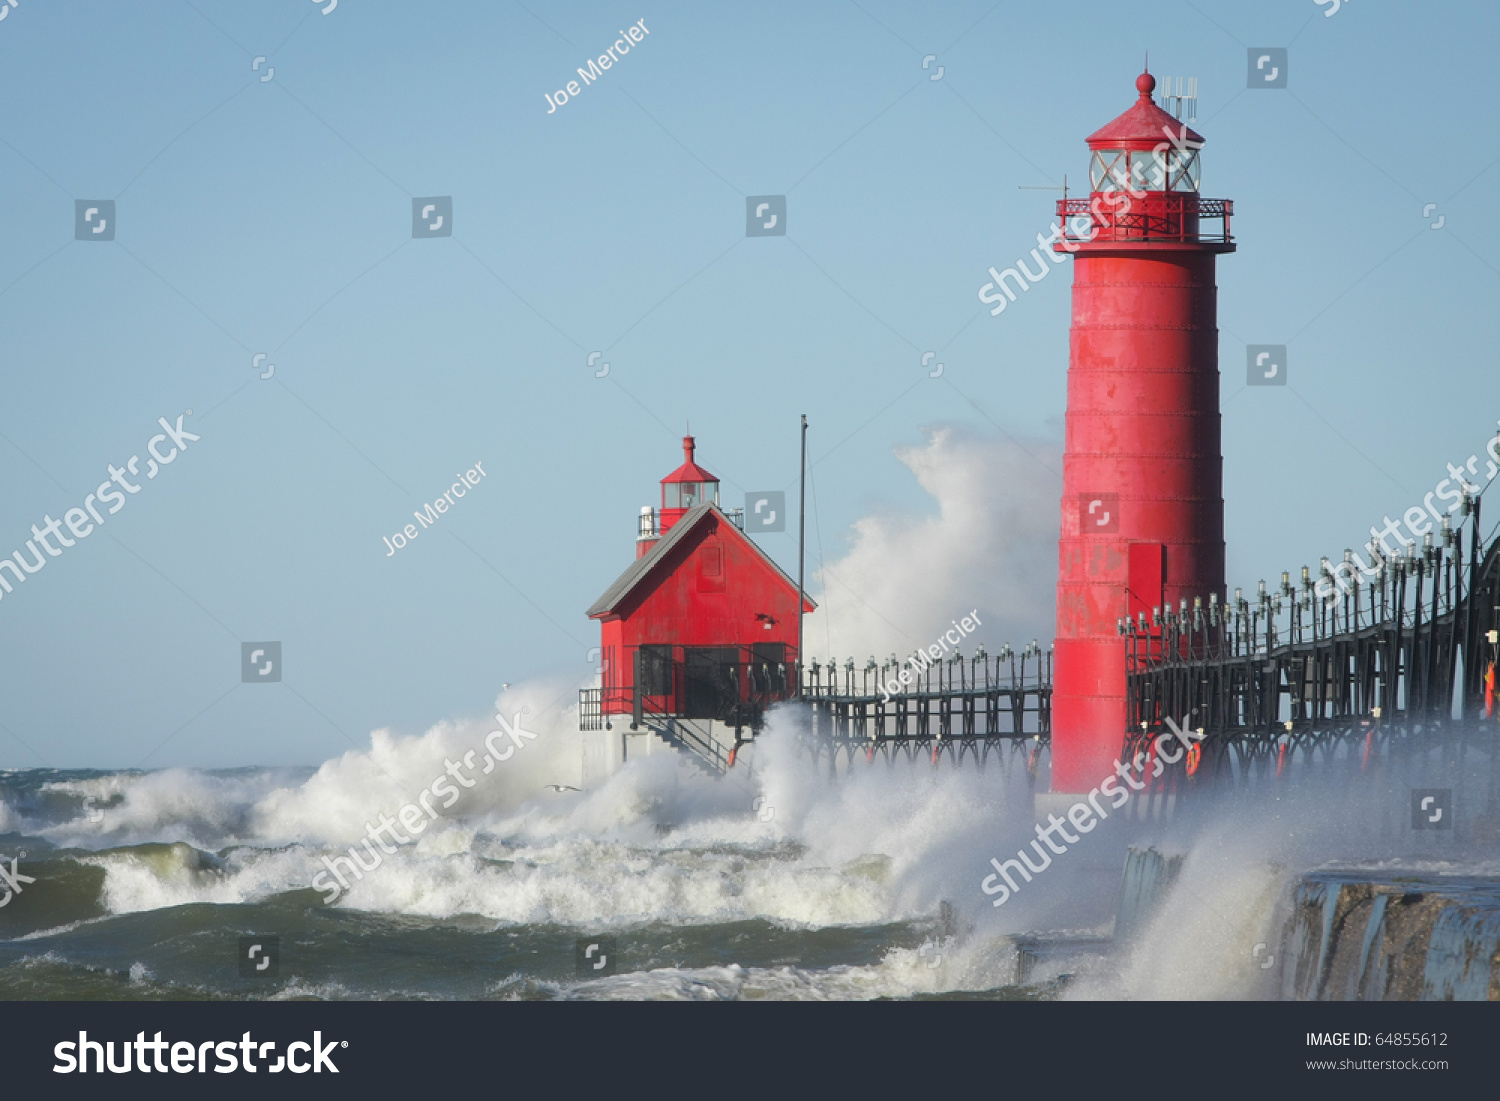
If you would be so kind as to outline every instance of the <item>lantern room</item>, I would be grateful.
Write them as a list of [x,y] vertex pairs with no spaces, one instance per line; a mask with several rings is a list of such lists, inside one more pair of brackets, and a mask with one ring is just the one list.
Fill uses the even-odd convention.
[[1154,103],[1150,97],[1156,86],[1155,78],[1144,72],[1135,82],[1140,98],[1130,109],[1088,137],[1086,143],[1091,151],[1090,182],[1092,192],[1103,192],[1123,190],[1197,192],[1200,174],[1199,153],[1205,140]]
[[693,436],[687,434],[682,441],[684,460],[682,465],[661,480],[660,511],[648,506],[642,506],[637,537],[637,558],[643,557],[661,536],[665,535],[690,510],[704,504],[719,506],[719,479],[695,462],[696,443]]
[[[1090,152],[1090,198],[1062,200],[1058,212],[1064,217],[1061,247],[1073,253],[1081,243],[1104,248],[1143,243],[1177,243],[1218,252],[1233,251],[1230,223],[1233,211],[1232,201],[1200,198],[1202,137],[1152,101],[1156,78],[1143,72],[1134,83],[1139,97],[1129,109],[1085,139]],[[1206,230],[1204,222],[1220,221],[1217,230]]]
[[695,462],[695,438],[689,435],[683,438],[684,463],[662,480],[662,528],[663,534],[688,510],[702,504],[719,505],[719,480]]

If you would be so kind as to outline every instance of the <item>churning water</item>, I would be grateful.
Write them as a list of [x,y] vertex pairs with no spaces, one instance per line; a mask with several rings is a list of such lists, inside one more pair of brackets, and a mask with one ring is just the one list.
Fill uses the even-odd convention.
[[[0,774],[0,852],[26,879],[0,909],[0,999],[210,998],[791,999],[1103,997],[1495,998],[1500,925],[1500,869],[1483,845],[1437,853],[1408,852],[1359,821],[1359,799],[1339,803],[1340,824],[1329,825],[1323,797],[1202,806],[1168,825],[1139,822],[1086,836],[1000,909],[979,889],[992,857],[1013,854],[1046,815],[1033,810],[1025,764],[979,769],[863,760],[837,776],[797,747],[793,714],[776,715],[749,765],[714,779],[670,753],[642,757],[592,784],[582,783],[576,717],[566,712],[487,775],[480,774],[409,843],[365,846],[366,824],[392,818],[484,738],[485,724],[443,724],[416,738],[377,732],[368,752],[351,752],[314,770],[26,771]],[[273,975],[240,975],[240,937],[279,938]],[[363,870],[337,893],[316,876],[353,847]],[[579,941],[609,943],[615,957],[603,975],[578,970]],[[500,701],[503,714],[527,704],[524,691]]]

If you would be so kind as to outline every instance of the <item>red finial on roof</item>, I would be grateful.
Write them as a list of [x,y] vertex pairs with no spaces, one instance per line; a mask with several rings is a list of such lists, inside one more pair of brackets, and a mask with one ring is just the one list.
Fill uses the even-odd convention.
[[1150,99],[1153,92],[1156,86],[1155,78],[1147,72],[1143,72],[1136,80],[1135,85],[1142,99]]
[[688,482],[718,482],[717,477],[698,465],[695,460],[695,438],[691,435],[685,435],[683,441],[684,463],[663,480],[664,484]]

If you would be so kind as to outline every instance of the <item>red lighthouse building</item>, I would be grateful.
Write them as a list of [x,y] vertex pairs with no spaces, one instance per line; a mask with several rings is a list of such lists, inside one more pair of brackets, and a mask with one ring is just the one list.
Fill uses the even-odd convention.
[[[694,438],[684,437],[684,463],[661,481],[661,509],[642,508],[635,561],[587,611],[601,623],[602,688],[584,691],[583,728],[596,729],[612,715],[631,715],[631,727],[646,726],[711,758],[700,742],[713,740],[701,724],[717,721],[735,727],[756,726],[766,705],[796,695],[798,587],[719,506],[719,480],[696,462]],[[688,720],[698,720],[698,730],[683,730]],[[816,605],[804,598],[803,611],[812,612]]]
[[1119,633],[1120,617],[1145,615],[1148,626],[1159,610],[1194,600],[1223,600],[1225,579],[1216,310],[1215,256],[1235,249],[1230,233],[1231,201],[1200,198],[1198,151],[1204,140],[1151,101],[1155,78],[1143,73],[1135,83],[1140,97],[1130,109],[1086,139],[1091,152],[1091,197],[1059,202],[1064,233],[1054,247],[1074,255],[1052,722],[1053,790],[1087,792],[1112,772],[1126,724],[1126,647]]

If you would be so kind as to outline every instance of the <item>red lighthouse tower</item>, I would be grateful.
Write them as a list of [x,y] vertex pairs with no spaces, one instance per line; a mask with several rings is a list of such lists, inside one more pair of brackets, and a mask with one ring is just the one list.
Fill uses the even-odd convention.
[[1091,197],[1059,202],[1063,232],[1054,248],[1074,254],[1052,727],[1054,791],[1087,792],[1113,771],[1126,723],[1126,648],[1118,630],[1120,618],[1177,606],[1180,601],[1223,599],[1225,582],[1216,309],[1215,257],[1235,249],[1230,233],[1231,201],[1200,198],[1198,151],[1204,140],[1151,101],[1156,79],[1144,73],[1135,82],[1140,97],[1131,108],[1091,136]]

